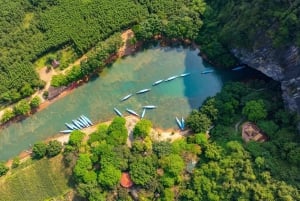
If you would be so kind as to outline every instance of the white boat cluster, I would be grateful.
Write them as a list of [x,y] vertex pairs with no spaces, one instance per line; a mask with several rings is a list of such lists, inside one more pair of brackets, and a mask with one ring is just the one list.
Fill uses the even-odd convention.
[[[142,106],[142,114],[140,115],[132,109],[126,108],[126,110],[128,113],[141,118],[141,119],[144,118],[145,114],[147,109],[154,109],[158,107],[154,105],[144,105],[146,106]],[[180,77],[184,77],[189,75],[192,73],[182,73],[182,74],[169,77],[165,79],[161,79],[156,81],[151,85],[154,86],[155,86],[160,84],[164,82],[168,82]],[[184,125],[184,119],[182,118],[180,122],[176,116],[176,120],[178,125],[181,130],[183,130],[185,126]],[[148,88],[146,88],[136,92],[136,94],[142,94],[150,91],[152,89]],[[131,93],[127,95],[120,99],[121,102],[128,100],[129,98],[133,96],[133,93]],[[113,109],[117,115],[121,116],[122,118],[123,114],[115,107]]]
[[185,122],[183,117],[181,118],[181,122],[178,118],[177,116],[175,119],[180,129],[183,130],[185,129]]
[[66,133],[64,134],[70,133],[74,130],[79,130],[84,128],[89,127],[93,125],[92,121],[87,117],[85,115],[81,115],[79,118],[72,120],[72,123],[65,123],[65,124],[68,129],[60,131],[62,133]]

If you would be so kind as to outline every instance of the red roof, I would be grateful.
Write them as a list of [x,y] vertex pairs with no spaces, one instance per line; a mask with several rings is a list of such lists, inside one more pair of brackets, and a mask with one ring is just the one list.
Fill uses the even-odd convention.
[[126,172],[122,173],[120,184],[122,184],[120,185],[126,188],[128,188],[132,186],[133,184],[133,183],[130,177],[129,173]]

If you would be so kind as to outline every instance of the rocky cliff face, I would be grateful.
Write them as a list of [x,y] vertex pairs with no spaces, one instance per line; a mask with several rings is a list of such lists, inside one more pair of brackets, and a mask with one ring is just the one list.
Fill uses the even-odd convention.
[[266,75],[277,81],[281,82],[281,86],[283,99],[287,108],[291,110],[300,113],[300,49],[293,45],[289,45],[283,48],[276,49],[267,43],[266,41],[263,46],[261,45],[251,50],[249,50],[238,48],[232,48],[231,51],[241,62],[247,65],[260,71]]

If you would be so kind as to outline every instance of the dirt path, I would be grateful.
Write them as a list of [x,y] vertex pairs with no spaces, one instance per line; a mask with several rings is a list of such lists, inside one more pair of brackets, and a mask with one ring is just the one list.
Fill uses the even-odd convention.
[[[37,71],[38,74],[41,80],[45,81],[45,88],[42,90],[38,91],[32,95],[32,97],[37,96],[41,97],[41,104],[39,110],[39,111],[47,107],[52,103],[61,98],[69,94],[73,90],[68,90],[64,91],[58,96],[50,101],[43,98],[43,93],[49,89],[51,82],[51,80],[53,76],[58,74],[58,71],[52,69],[49,71],[46,66]],[[137,44],[133,45],[130,43],[130,39],[135,36],[134,35],[133,31],[131,29],[127,29],[129,30],[124,31],[121,35],[124,45],[118,50],[118,57],[121,57],[129,55],[135,52],[136,52],[137,48],[135,47],[139,46]],[[64,73],[71,68],[76,65],[79,65],[81,61],[85,60],[89,57],[85,56],[88,54],[84,54],[84,55],[71,64],[65,69],[60,72]],[[14,107],[12,105],[4,109],[0,110],[0,120],[2,116],[5,110],[5,109]]]

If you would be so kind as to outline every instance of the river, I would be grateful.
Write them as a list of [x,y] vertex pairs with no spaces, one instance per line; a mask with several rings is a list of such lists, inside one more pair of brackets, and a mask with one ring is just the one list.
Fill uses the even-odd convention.
[[[175,117],[187,117],[191,110],[200,106],[207,97],[215,95],[221,88],[224,82],[232,80],[239,80],[247,78],[256,72],[249,69],[245,69],[241,71],[220,71],[216,70],[212,73],[205,74],[201,74],[201,71],[214,68],[203,62],[202,58],[198,56],[199,51],[180,48],[153,48],[138,53],[119,60],[102,72],[99,77],[80,87],[68,95],[58,100],[45,109],[18,123],[14,123],[0,131],[0,160],[6,160],[17,155],[23,150],[28,149],[30,145],[50,137],[56,134],[61,130],[66,129],[64,123],[69,122],[82,114],[84,114],[94,121],[106,121],[112,119],[115,115],[113,108],[117,107],[123,114],[127,114],[125,109],[129,108],[141,114],[143,105],[157,105],[156,109],[146,111],[145,118],[150,119],[153,123],[155,127],[164,128],[177,128],[175,121]],[[158,80],[181,74],[182,73],[192,73],[185,77],[179,77],[171,81],[162,83],[153,87],[152,83]],[[150,92],[143,94],[136,95],[135,92],[145,88],[151,88]],[[134,94],[131,98],[121,103],[120,99],[130,93]]]

